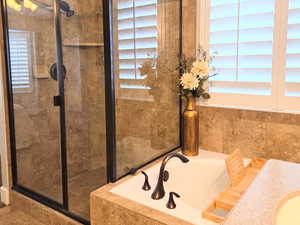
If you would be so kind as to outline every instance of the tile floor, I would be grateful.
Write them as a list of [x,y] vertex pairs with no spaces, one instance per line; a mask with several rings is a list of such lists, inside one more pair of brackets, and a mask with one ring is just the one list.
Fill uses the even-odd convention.
[[[69,180],[69,207],[71,212],[83,218],[89,220],[89,211],[90,213],[89,201],[90,193],[93,191],[106,184],[106,171],[103,169],[93,170],[87,171],[76,176]],[[44,195],[53,199],[60,199],[59,194],[55,191],[59,188],[53,188],[53,184],[49,189],[42,189]]]
[[33,218],[20,211],[14,209],[14,210],[10,207],[2,207],[4,208],[0,208],[0,225],[46,225],[37,221]]

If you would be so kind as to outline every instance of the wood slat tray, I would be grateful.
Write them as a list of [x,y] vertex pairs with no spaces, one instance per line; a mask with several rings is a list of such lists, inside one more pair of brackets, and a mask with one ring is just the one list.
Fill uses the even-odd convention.
[[217,223],[222,223],[225,218],[224,213],[220,213],[223,215],[218,215],[215,211],[222,210],[228,212],[234,207],[239,200],[242,195],[247,189],[254,179],[260,170],[265,164],[266,160],[261,158],[253,158],[247,167],[245,167],[243,162],[243,158],[239,151],[236,151],[229,156],[229,157],[225,159],[227,169],[230,180],[230,185],[222,192],[219,195],[207,209],[202,213],[202,217]]

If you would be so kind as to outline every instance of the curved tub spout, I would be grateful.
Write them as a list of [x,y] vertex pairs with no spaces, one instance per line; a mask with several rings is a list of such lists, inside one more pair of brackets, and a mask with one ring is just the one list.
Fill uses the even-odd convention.
[[183,155],[178,153],[171,153],[164,158],[160,167],[160,169],[158,181],[156,186],[151,196],[154,200],[162,199],[164,197],[165,193],[163,182],[164,182],[165,172],[165,168],[168,161],[172,158],[178,158],[182,161],[180,162],[186,163],[190,160]]

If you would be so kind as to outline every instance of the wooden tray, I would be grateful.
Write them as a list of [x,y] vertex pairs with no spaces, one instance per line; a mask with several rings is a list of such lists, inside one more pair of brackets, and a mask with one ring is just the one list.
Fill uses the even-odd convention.
[[219,195],[207,209],[202,213],[202,217],[217,223],[221,223],[225,220],[225,216],[221,216],[214,213],[219,209],[229,212],[236,204],[239,200],[241,196],[247,189],[254,179],[260,170],[265,164],[266,160],[261,158],[253,158],[246,168],[243,162],[243,158],[239,151],[236,151],[229,156],[229,157],[225,159],[227,169],[230,180],[230,185],[222,192]]

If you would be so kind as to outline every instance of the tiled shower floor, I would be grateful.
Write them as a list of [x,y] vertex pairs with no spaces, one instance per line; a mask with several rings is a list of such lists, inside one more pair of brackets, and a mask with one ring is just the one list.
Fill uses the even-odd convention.
[[[94,170],[88,171],[70,179],[69,186],[69,210],[73,213],[85,219],[89,220],[90,206],[89,208],[90,203],[89,198],[91,192],[94,191],[106,183],[106,171],[103,169]],[[48,186],[51,188],[43,190],[46,196],[50,196],[54,199],[60,199],[56,192],[52,191],[58,189],[57,187],[53,188],[53,186]]]
[[0,225],[46,225],[39,222],[30,216],[20,211],[13,209],[10,207],[2,207],[4,208],[0,208]]

